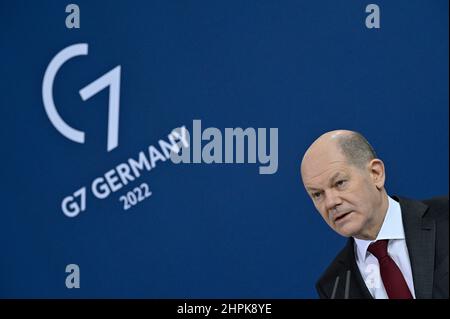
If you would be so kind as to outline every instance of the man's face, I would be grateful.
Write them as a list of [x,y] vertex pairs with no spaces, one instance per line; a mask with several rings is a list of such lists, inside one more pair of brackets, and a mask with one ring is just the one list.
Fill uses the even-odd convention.
[[306,154],[302,164],[302,177],[304,185],[316,208],[330,227],[342,236],[363,238],[367,237],[367,230],[377,224],[377,220],[382,202],[381,192],[377,187],[369,167],[363,169],[350,164],[336,146],[317,148]]

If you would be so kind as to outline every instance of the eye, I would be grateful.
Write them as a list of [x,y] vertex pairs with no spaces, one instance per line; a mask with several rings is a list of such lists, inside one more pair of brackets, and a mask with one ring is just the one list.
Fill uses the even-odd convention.
[[321,192],[315,192],[310,195],[314,198],[312,199],[319,199],[321,195]]
[[336,182],[335,185],[337,188],[341,188],[346,185],[347,180],[340,180]]

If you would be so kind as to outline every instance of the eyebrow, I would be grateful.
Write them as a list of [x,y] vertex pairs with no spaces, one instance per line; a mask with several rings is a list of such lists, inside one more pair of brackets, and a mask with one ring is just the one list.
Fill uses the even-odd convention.
[[[344,173],[340,172],[335,173],[331,178],[330,181],[330,185],[334,184],[335,180],[341,176],[342,175],[344,175]],[[321,190],[321,189],[316,188],[312,187],[310,187],[306,186],[307,190],[313,192]]]
[[343,174],[341,172],[337,172],[337,174],[336,172],[330,180],[330,184],[334,184],[335,180]]

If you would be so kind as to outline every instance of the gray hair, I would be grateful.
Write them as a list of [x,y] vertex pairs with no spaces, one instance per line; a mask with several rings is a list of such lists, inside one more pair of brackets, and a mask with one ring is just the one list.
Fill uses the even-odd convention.
[[377,157],[375,151],[364,136],[357,132],[352,132],[352,133],[340,136],[337,141],[337,144],[340,149],[349,162],[351,164],[359,168],[365,168],[365,166],[368,162]]

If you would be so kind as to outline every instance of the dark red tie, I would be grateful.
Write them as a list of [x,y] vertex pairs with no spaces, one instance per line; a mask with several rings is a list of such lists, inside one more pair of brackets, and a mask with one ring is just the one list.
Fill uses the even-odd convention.
[[373,243],[369,245],[368,251],[374,255],[378,260],[380,268],[380,274],[389,299],[413,299],[412,295],[402,274],[399,268],[394,261],[388,254],[387,248],[388,244],[388,240],[380,240]]

